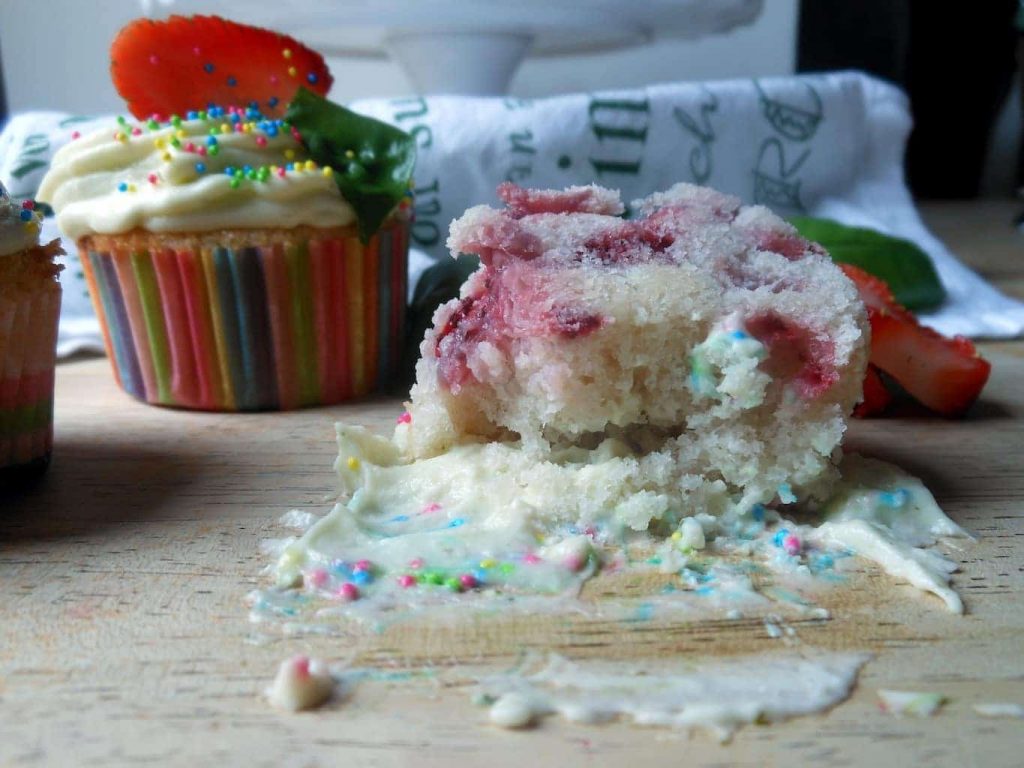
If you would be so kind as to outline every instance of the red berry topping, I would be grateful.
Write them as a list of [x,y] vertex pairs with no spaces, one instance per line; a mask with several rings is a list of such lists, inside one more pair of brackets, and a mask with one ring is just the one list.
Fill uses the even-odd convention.
[[249,106],[254,101],[265,117],[280,117],[300,85],[323,96],[334,82],[322,57],[290,37],[269,30],[235,23],[216,16],[172,16],[163,22],[140,17],[123,28],[111,45],[111,75],[115,86],[136,118],[143,119],[155,114],[167,116],[204,108],[209,104]]

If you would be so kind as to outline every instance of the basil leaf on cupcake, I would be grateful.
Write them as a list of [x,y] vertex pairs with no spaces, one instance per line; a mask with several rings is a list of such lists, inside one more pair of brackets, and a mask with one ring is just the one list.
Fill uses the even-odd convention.
[[316,163],[334,168],[333,176],[342,195],[355,210],[360,239],[365,243],[376,232],[387,217],[408,193],[416,158],[415,141],[406,133],[383,122],[360,115],[300,87],[286,113],[286,120],[299,131],[302,142]]

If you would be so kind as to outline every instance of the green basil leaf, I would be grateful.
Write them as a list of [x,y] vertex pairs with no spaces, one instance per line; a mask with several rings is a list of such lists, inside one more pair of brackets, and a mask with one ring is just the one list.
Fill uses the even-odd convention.
[[883,280],[888,284],[897,301],[909,309],[918,311],[936,308],[945,300],[946,292],[928,255],[913,242],[883,234],[872,229],[848,226],[832,220],[808,217],[792,217],[790,221],[803,237],[821,244],[829,253],[835,262],[854,265]]
[[342,195],[355,211],[360,239],[365,243],[378,230],[385,219],[408,193],[416,158],[415,141],[407,133],[380,121],[360,115],[300,87],[286,112],[285,119],[299,131],[303,143],[313,160],[320,165],[330,165],[334,171],[333,176]]

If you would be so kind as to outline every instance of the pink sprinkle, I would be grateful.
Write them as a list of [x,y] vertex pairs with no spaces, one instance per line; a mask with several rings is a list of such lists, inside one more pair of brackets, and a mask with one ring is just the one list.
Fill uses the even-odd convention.
[[197,56],[201,55],[201,50],[199,46],[194,46],[192,49],[193,54]]
[[21,204],[21,208],[24,210],[33,210],[35,206],[34,200],[24,200]]
[[156,173],[150,173],[147,177],[148,181],[152,184],[156,184],[158,180],[158,177]]
[[803,546],[801,540],[795,534],[788,534],[783,540],[783,548],[787,554],[794,556],[801,553]]
[[261,147],[265,147],[267,143],[266,137],[262,136],[257,136],[255,140],[257,145]]
[[196,151],[196,147],[194,143],[192,142],[188,142],[185,146],[185,150],[189,152],[194,152]]
[[157,122],[163,122],[160,113],[156,113],[154,112],[149,118]]
[[531,565],[536,564],[541,562],[541,558],[536,555],[532,553],[527,553],[523,558],[523,562]]
[[305,678],[309,676],[310,659],[306,656],[299,655],[293,658],[291,663],[296,674],[299,678]]
[[468,589],[472,589],[476,587],[478,583],[475,577],[469,573],[464,573],[459,576],[459,581],[462,587]]
[[424,563],[423,558],[415,558],[409,562],[409,567],[415,570],[417,570],[423,567]]
[[202,156],[206,156],[207,154],[207,147],[204,145],[200,145],[197,150],[198,154]]
[[278,168],[277,173],[277,174],[280,178],[284,178],[286,175],[286,170],[284,166]]
[[134,137],[135,136],[141,135],[142,131],[139,127],[134,127],[131,129],[131,133]]
[[271,75],[270,78],[270,83],[274,85],[278,84],[279,80],[277,76],[275,75]]
[[242,123],[239,122],[234,124],[234,132],[240,133],[244,132],[244,128]]
[[577,554],[573,554],[566,557],[565,561],[565,565],[567,569],[573,572],[577,572],[581,570],[585,564],[586,560]]
[[149,63],[153,65],[156,65],[159,61],[158,55],[152,54],[149,57]]
[[412,422],[411,414],[407,411],[405,411],[397,418],[396,423],[401,424],[408,424]]
[[435,513],[441,510],[442,508],[440,504],[435,502],[432,502],[423,507],[420,514],[430,514]]
[[416,580],[414,576],[408,574],[404,574],[398,577],[398,583],[401,587],[405,588],[409,588],[415,586]]
[[363,559],[356,562],[353,567],[353,571],[368,571],[372,569],[372,563],[368,560]]
[[77,139],[81,137],[81,133],[80,132],[76,130],[71,133],[71,139]]
[[350,602],[359,599],[360,595],[358,588],[356,585],[350,582],[344,582],[339,588],[336,593],[337,596],[342,599]]
[[301,135],[298,129],[292,126],[291,130],[291,134],[297,141],[301,141]]
[[328,577],[328,573],[323,569],[317,568],[309,571],[306,575],[306,579],[310,585],[315,588],[322,588],[327,583]]

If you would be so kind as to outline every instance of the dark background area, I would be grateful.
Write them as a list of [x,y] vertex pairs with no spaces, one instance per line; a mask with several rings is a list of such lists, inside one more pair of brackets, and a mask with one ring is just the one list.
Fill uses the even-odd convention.
[[[1007,97],[1018,65],[1024,14],[1019,0],[978,0],[968,3],[939,0],[802,0],[799,16],[797,72],[856,68],[867,71],[900,85],[909,95],[915,126],[909,141],[906,163],[909,187],[918,198],[967,198],[977,196],[994,123]],[[1018,185],[1024,184],[1024,136],[1015,177]]]

